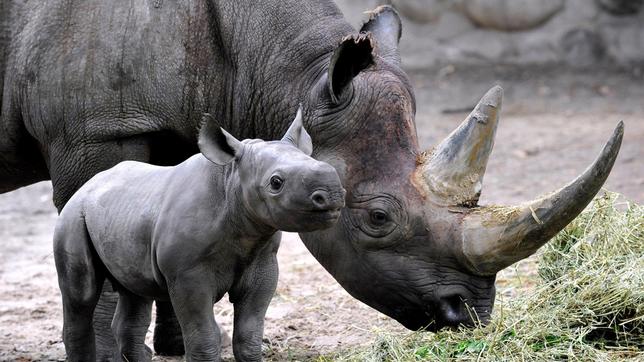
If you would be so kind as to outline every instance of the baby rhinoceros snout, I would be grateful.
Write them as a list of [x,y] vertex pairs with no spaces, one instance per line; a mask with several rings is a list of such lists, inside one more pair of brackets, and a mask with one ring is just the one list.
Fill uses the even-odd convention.
[[332,193],[328,191],[324,190],[318,190],[314,191],[311,195],[312,209],[318,211],[323,211],[338,210],[344,207],[344,199],[345,193],[344,189],[340,188],[340,190]]
[[309,185],[313,190],[310,195],[311,210],[316,211],[333,211],[341,209],[345,204],[345,196],[346,192],[342,186],[337,173],[333,167],[321,162],[313,173],[307,177]]
[[317,162],[313,164],[309,161],[304,172],[297,178],[298,182],[293,183],[292,195],[288,199],[288,214],[281,218],[281,222],[288,223],[293,227],[286,228],[281,229],[287,231],[307,232],[331,227],[340,218],[341,210],[345,204],[345,191],[335,170],[332,166],[323,162]]
[[329,196],[328,192],[322,190],[318,190],[313,192],[312,196],[311,194],[311,199],[315,210],[316,209],[321,210],[328,209],[329,201]]

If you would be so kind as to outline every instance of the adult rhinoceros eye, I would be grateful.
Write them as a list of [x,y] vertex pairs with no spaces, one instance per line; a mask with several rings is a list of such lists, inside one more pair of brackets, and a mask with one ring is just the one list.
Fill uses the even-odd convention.
[[272,191],[276,192],[281,190],[283,186],[284,182],[282,178],[274,175],[270,179],[270,186]]
[[401,204],[396,198],[390,195],[375,195],[371,194],[361,195],[354,194],[348,203],[349,217],[352,227],[360,231],[355,240],[363,245],[378,247],[390,244],[399,240],[401,231],[406,222]]
[[376,209],[377,210],[372,210],[370,213],[370,217],[371,223],[375,226],[382,226],[386,224],[389,219],[389,218],[386,212],[382,210]]

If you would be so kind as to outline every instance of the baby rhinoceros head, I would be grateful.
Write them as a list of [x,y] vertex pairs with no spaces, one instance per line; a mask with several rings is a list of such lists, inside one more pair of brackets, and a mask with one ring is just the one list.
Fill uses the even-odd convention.
[[311,138],[302,125],[301,110],[298,110],[297,116],[281,140],[277,141],[247,140],[240,141],[221,128],[208,123],[204,125],[199,136],[199,147],[203,155],[214,163],[222,165],[233,162],[234,172],[238,173],[239,186],[245,208],[260,221],[278,230],[297,232],[306,232],[330,227],[339,219],[341,207],[344,207],[345,193],[336,170],[327,163],[318,161],[310,157],[312,150]]

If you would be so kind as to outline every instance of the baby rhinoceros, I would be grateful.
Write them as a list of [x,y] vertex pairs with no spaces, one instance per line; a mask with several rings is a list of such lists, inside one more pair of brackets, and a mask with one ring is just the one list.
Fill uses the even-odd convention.
[[128,160],[93,177],[72,197],[61,213],[55,232],[54,252],[64,311],[63,338],[69,361],[92,361],[96,358],[92,316],[106,277],[120,293],[112,328],[121,354],[130,362],[148,358],[144,338],[150,322],[151,304],[154,299],[171,301],[183,332],[187,360],[219,360],[220,339],[212,307],[227,291],[234,306],[233,350],[237,360],[261,360],[261,351],[264,316],[276,287],[278,272],[276,254],[280,241],[279,230],[303,232],[330,227],[339,217],[346,193],[333,166],[311,159],[311,139],[302,125],[300,111],[281,141],[238,140],[211,122],[206,122],[199,135],[200,153],[173,167],[160,167]]

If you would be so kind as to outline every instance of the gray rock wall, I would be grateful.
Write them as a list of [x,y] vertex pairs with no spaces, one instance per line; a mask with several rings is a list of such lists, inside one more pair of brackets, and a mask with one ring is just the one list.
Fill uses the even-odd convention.
[[575,67],[610,66],[627,67],[644,65],[644,0],[335,0],[350,22],[358,27],[365,18],[363,12],[386,2],[397,8],[403,20],[403,36],[400,47],[404,66],[408,68],[420,68],[444,66],[450,64],[536,64],[561,63]]

